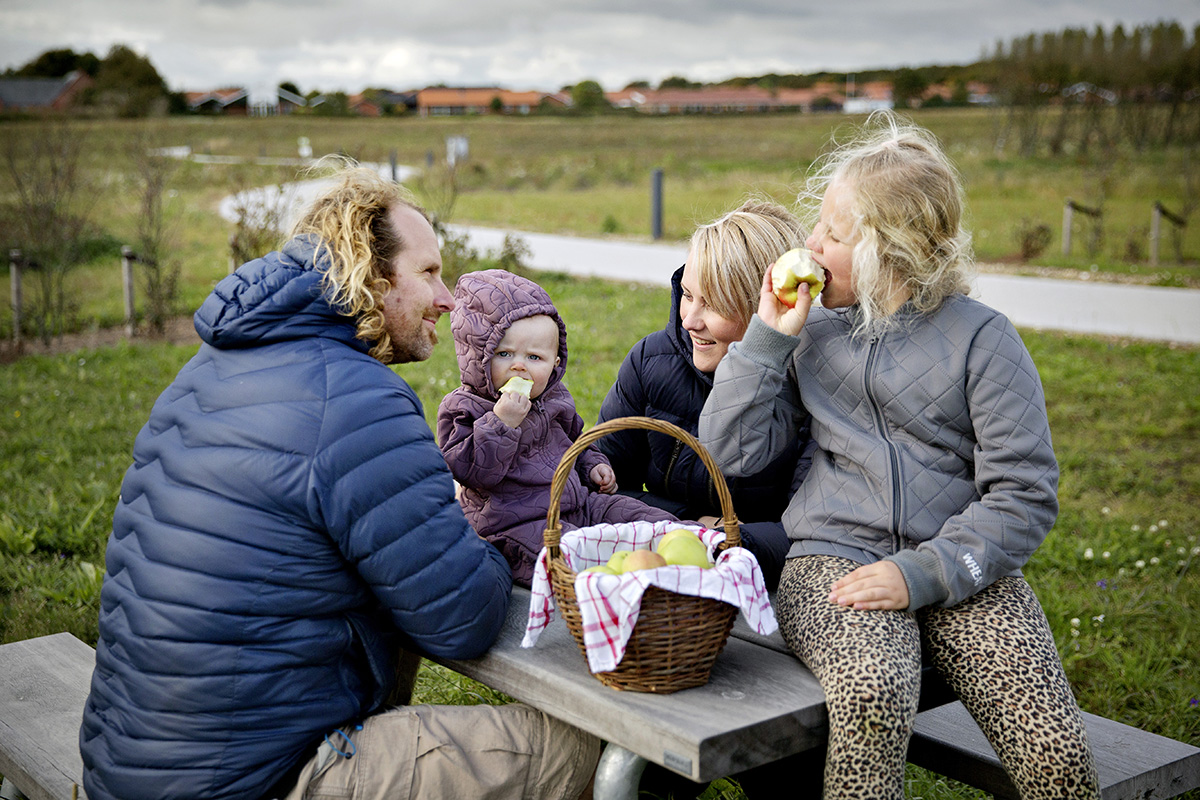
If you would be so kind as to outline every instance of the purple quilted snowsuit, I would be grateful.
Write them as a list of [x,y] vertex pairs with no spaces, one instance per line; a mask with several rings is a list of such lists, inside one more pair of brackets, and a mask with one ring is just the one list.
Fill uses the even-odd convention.
[[[451,327],[463,385],[445,396],[438,410],[437,437],[448,467],[463,488],[460,502],[475,531],[501,549],[512,568],[514,580],[528,587],[543,540],[552,476],[565,451],[583,431],[583,422],[562,379],[567,363],[566,327],[547,293],[534,282],[500,269],[468,273],[459,279],[454,294],[456,306],[451,315]],[[493,413],[499,391],[492,385],[489,364],[496,347],[513,321],[536,315],[549,315],[559,325],[559,361],[544,392],[532,402],[530,413],[517,429],[510,428]],[[631,498],[590,491],[586,484],[591,468],[608,460],[594,447],[587,448],[578,459],[562,494],[560,512],[563,531],[600,523],[671,520],[675,517]]]

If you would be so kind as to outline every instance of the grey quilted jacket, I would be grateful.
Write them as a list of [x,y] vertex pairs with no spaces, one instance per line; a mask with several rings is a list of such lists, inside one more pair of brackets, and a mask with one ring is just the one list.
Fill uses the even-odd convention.
[[785,447],[807,413],[818,450],[805,480],[782,519],[793,543],[788,556],[835,554],[867,564],[884,558],[898,564],[908,585],[911,610],[935,603],[952,607],[1004,575],[1016,574],[1045,537],[1056,519],[1058,475],[1038,372],[1016,331],[1003,315],[966,296],[956,295],[934,312],[920,315],[902,307],[898,327],[877,336],[850,337],[858,309],[840,313],[814,307],[799,337],[784,336],[755,316],[742,342],[734,344],[716,371],[714,387],[700,419],[699,437],[724,469],[734,474],[753,474]]

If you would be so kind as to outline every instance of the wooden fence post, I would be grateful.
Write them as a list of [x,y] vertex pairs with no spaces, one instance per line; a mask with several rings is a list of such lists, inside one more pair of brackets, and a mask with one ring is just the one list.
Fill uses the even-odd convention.
[[127,245],[122,247],[122,274],[126,333],[127,337],[132,338],[134,334],[135,324],[135,304],[134,287],[133,264],[138,258],[131,247]]
[[13,332],[12,336],[15,349],[19,352],[21,347],[22,307],[21,267],[22,255],[20,249],[11,249],[10,254],[10,282],[13,319]]
[[1178,228],[1186,227],[1186,220],[1179,216],[1167,210],[1160,201],[1156,201],[1153,207],[1150,240],[1150,264],[1157,267],[1159,263],[1159,250],[1161,223],[1161,219],[1165,217]]
[[1064,256],[1070,255],[1071,243],[1071,232],[1073,220],[1073,212],[1078,211],[1096,220],[1094,224],[1099,225],[1102,218],[1102,209],[1084,206],[1075,202],[1071,199],[1067,199],[1064,206],[1063,229],[1063,248],[1062,252]]

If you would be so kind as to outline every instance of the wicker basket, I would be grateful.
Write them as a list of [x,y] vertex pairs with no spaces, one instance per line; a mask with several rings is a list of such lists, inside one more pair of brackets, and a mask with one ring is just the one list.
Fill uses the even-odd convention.
[[[660,693],[668,693],[705,684],[715,659],[724,646],[738,611],[736,607],[714,599],[685,595],[650,586],[642,597],[638,619],[621,662],[614,671],[594,673],[603,684],[618,689]],[[740,546],[740,532],[733,513],[731,495],[715,462],[695,437],[673,424],[645,417],[623,417],[599,424],[581,436],[564,454],[553,477],[544,541],[548,552],[548,571],[559,608],[573,636],[586,658],[582,618],[574,588],[575,573],[565,562],[559,546],[561,539],[560,507],[562,494],[576,458],[594,441],[618,430],[645,429],[670,435],[684,442],[696,452],[712,476],[721,504],[726,539],[721,548]]]

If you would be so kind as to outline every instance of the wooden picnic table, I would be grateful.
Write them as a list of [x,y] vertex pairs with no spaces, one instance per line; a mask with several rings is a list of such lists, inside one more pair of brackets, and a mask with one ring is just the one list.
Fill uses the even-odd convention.
[[[796,753],[812,751],[817,764],[827,730],[824,699],[815,679],[786,649],[780,636],[757,637],[739,620],[706,685],[668,695],[620,692],[604,686],[587,672],[585,661],[560,619],[550,626],[533,650],[520,649],[530,593],[517,589],[503,631],[495,647],[483,658],[440,662],[609,741],[597,773],[596,796],[602,800],[636,797],[638,780],[647,763],[654,762],[699,782],[728,775]],[[13,784],[32,800],[60,800],[83,795],[79,788],[83,768],[78,748],[79,726],[94,663],[94,650],[67,632],[0,645],[0,794],[11,797]],[[1083,714],[1097,763],[1103,800],[1158,800],[1200,787],[1200,748],[1087,713]],[[942,684],[926,672],[920,705],[931,709],[918,715],[909,760],[1004,798],[1017,796],[993,751],[959,702],[940,705],[951,698]]]
[[753,635],[741,620],[714,665],[708,685],[667,694],[620,691],[604,686],[588,670],[586,661],[560,616],[556,616],[532,649],[521,648],[528,615],[530,591],[515,587],[505,625],[495,645],[480,659],[431,659],[609,742],[597,773],[595,796],[600,800],[636,797],[638,779],[649,761],[696,781],[707,782],[822,745],[826,737],[825,697],[815,677],[777,641]]

